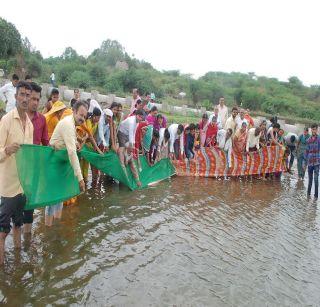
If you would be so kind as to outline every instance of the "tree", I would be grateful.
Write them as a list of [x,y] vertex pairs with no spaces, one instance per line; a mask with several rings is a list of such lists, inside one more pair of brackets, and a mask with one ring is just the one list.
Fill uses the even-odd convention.
[[70,85],[74,87],[87,89],[90,85],[90,77],[88,73],[81,71],[74,71],[71,75],[69,79],[69,81]]
[[17,54],[21,51],[22,43],[20,34],[16,28],[13,24],[8,22],[2,18],[0,18],[0,58],[8,58]]

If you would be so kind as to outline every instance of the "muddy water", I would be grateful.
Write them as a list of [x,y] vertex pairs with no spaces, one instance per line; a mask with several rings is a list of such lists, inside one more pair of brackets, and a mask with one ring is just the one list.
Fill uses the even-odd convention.
[[21,256],[12,249],[12,236],[7,242],[9,250],[5,269],[0,274],[0,300],[11,305],[42,305],[47,304],[60,305],[139,306],[301,306],[320,305],[320,222],[317,202],[306,200],[305,183],[299,182],[292,176],[286,175],[279,181],[219,181],[211,179],[175,178],[139,192],[131,192],[115,185],[105,185],[96,189],[91,189],[81,197],[79,206],[64,208],[62,222],[49,229],[44,228],[42,211],[37,212],[33,241],[25,241]]

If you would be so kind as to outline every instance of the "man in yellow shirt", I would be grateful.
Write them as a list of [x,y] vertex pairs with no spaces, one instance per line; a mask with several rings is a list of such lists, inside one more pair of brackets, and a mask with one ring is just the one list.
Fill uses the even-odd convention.
[[21,227],[23,223],[23,210],[26,203],[26,199],[24,194],[18,177],[18,173],[16,165],[15,154],[19,149],[21,144],[33,144],[33,125],[26,113],[32,89],[29,83],[22,81],[17,84],[16,93],[16,107],[5,115],[0,122],[0,194],[1,198],[0,213],[0,265],[4,264],[5,244],[5,240],[11,228],[11,218],[13,223],[13,232],[14,246],[21,249]]

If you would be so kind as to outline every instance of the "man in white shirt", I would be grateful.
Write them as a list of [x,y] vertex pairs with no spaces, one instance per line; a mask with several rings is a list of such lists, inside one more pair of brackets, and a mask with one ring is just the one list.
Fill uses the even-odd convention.
[[225,152],[227,160],[227,168],[230,168],[231,166],[231,162],[232,144],[232,130],[230,129],[227,130],[221,129],[218,132],[217,137],[217,141],[219,148]]
[[260,142],[261,130],[258,126],[257,128],[250,128],[248,132],[246,147],[246,152],[251,152],[259,150],[260,146]]
[[139,95],[139,90],[136,88],[132,90],[132,99],[133,97],[130,109],[130,113],[131,115],[134,111],[135,110],[137,101],[140,100],[141,100],[142,103],[142,101],[141,97]]
[[289,148],[290,152],[290,156],[288,168],[288,170],[291,174],[291,169],[293,165],[295,156],[296,154],[296,146],[298,142],[298,135],[294,133],[289,132],[284,138],[286,145]]
[[16,85],[17,85],[19,81],[19,77],[15,74],[13,74],[12,77],[12,81],[6,84],[2,87],[0,89],[0,100],[6,103],[6,113],[10,112],[12,110],[16,107],[16,97],[15,99],[16,91]]
[[55,87],[56,87],[55,82],[55,75],[53,71],[52,74],[50,76],[50,81],[52,86]]
[[184,150],[184,135],[183,133],[184,129],[183,125],[179,124],[173,124],[169,126],[168,130],[170,134],[170,147],[169,145],[170,158],[172,159],[174,158],[179,159],[179,146],[180,148],[180,153],[181,157],[182,157]]
[[227,120],[224,127],[225,130],[231,129],[233,133],[233,135],[236,131],[237,124],[236,119],[238,114],[238,110],[237,107],[233,107],[232,109],[232,113],[230,117]]
[[[99,132],[97,136],[97,144],[102,151],[102,152],[106,152],[109,150],[110,140],[110,128],[113,116],[113,112],[109,109],[104,109],[102,115],[102,121],[100,117],[98,129],[99,127]],[[101,126],[103,138],[100,137],[100,128]]]
[[240,129],[242,127],[242,123],[245,122],[247,125],[248,128],[249,124],[246,118],[245,117],[245,111],[244,109],[240,109],[239,116],[237,116],[236,121],[237,125],[236,130]]
[[220,118],[222,126],[222,128],[225,128],[225,125],[228,118],[228,109],[226,105],[225,106],[225,101],[224,97],[220,97],[219,102],[218,106],[217,104],[218,111],[218,115]]

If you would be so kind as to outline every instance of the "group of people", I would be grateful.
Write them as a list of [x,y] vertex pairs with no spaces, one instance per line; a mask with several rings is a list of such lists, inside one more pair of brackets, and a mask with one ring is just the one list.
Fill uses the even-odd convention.
[[[255,151],[266,145],[286,146],[288,155],[288,169],[290,172],[296,155],[297,157],[299,178],[303,178],[307,165],[309,176],[308,195],[310,195],[313,177],[315,182],[315,197],[318,198],[318,182],[320,159],[320,138],[317,133],[317,125],[311,126],[312,136],[307,128],[302,135],[289,134],[285,135],[274,117],[269,128],[265,120],[256,126],[247,109],[232,108],[230,117],[223,96],[219,100],[219,104],[214,107],[214,112],[209,117],[206,112],[199,123],[168,125],[166,116],[159,113],[153,93],[147,93],[142,99],[137,88],[132,90],[133,97],[129,114],[125,116],[121,104],[114,102],[107,108],[103,108],[95,99],[80,100],[80,90],[74,89],[74,96],[68,105],[60,100],[59,90],[54,87],[43,110],[39,110],[42,90],[40,86],[31,80],[20,81],[15,74],[10,84],[0,88],[0,99],[6,103],[6,113],[0,121],[0,194],[1,198],[0,213],[0,264],[4,263],[5,240],[11,229],[12,220],[14,245],[19,248],[21,244],[21,225],[25,235],[30,235],[33,221],[33,210],[24,210],[26,200],[19,179],[15,158],[15,154],[22,144],[33,144],[52,147],[57,150],[66,148],[70,162],[81,191],[85,190],[90,167],[93,182],[100,180],[104,174],[91,165],[76,154],[84,145],[102,155],[110,151],[117,153],[123,170],[127,174],[127,164],[129,166],[137,185],[142,185],[139,176],[140,156],[144,155],[151,166],[163,158],[178,159],[196,159],[199,148],[208,147],[217,147],[225,152],[229,168],[231,161],[230,156],[232,151],[244,154]],[[45,225],[52,226],[54,219],[61,218],[63,202],[45,208]],[[74,202],[70,199],[67,203]]]

